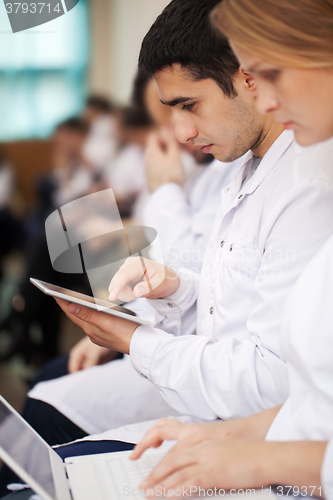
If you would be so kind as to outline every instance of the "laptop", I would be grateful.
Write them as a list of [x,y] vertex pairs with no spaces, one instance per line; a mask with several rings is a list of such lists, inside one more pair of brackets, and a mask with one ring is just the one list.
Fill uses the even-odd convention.
[[147,450],[143,456],[138,461],[131,461],[129,458],[131,451],[101,454],[67,458],[64,463],[58,455],[24,419],[18,414],[4,398],[0,395],[0,458],[28,485],[44,500],[120,500],[136,498],[140,496],[138,486],[148,475],[166,453],[167,449],[153,450]]
[[[146,450],[142,457],[135,461],[129,459],[131,451],[90,455],[66,458],[64,463],[58,455],[24,419],[18,414],[0,394],[0,458],[28,485],[44,500],[119,500],[144,498],[143,491],[139,490],[139,486],[167,452],[169,447]],[[268,489],[263,490],[251,490],[251,498],[257,500],[270,498],[276,500],[276,496]],[[198,500],[203,496],[194,496],[192,491],[191,499]],[[228,492],[217,497],[230,496]],[[158,498],[164,498],[161,493]]]

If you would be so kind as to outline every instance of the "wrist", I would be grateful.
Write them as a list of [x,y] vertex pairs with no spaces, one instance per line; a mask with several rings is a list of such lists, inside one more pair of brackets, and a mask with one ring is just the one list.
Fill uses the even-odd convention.
[[180,186],[184,185],[183,184],[179,179],[166,179],[162,180],[148,180],[148,187],[151,193],[153,193],[162,187],[169,184],[174,184]]
[[284,486],[288,485],[297,487],[305,492],[308,491],[311,496],[319,497],[322,496],[321,485],[321,470],[327,442],[303,441],[293,441],[291,442],[266,442],[262,444],[267,445],[265,454],[266,460],[266,468],[265,477],[269,484]]
[[247,439],[264,440],[271,425],[281,408],[281,405],[260,412],[245,418],[246,419],[241,419],[244,421],[243,430],[242,428],[243,433],[242,438]]
[[125,354],[130,354],[130,345],[134,334],[137,329],[140,325],[135,323],[129,322],[127,323],[131,323],[124,331],[120,336],[120,342],[119,349],[117,346],[116,349],[117,351],[122,352]]
[[168,292],[167,296],[170,296],[174,294],[179,289],[180,285],[180,280],[179,276],[176,271],[170,268],[166,267],[166,276],[168,283]]

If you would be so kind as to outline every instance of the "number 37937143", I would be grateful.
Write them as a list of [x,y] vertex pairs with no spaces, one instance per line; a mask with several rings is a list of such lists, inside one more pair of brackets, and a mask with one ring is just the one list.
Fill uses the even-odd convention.
[[20,3],[14,2],[12,3],[6,3],[6,10],[8,14],[15,13],[30,13],[32,14],[39,13],[39,14],[43,12],[43,10],[49,13],[53,12],[62,13],[62,9],[59,2],[53,9],[50,3],[46,4],[47,3]]

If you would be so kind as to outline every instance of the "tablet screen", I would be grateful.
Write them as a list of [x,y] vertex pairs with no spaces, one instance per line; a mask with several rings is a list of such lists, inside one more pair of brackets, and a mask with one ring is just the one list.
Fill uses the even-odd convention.
[[61,294],[88,302],[92,304],[96,304],[104,308],[115,310],[119,312],[133,316],[136,316],[136,313],[133,311],[124,307],[111,302],[100,299],[97,299],[93,297],[71,290],[52,284],[48,283],[38,280],[30,280],[35,284],[37,283],[45,289],[51,291],[61,293]]

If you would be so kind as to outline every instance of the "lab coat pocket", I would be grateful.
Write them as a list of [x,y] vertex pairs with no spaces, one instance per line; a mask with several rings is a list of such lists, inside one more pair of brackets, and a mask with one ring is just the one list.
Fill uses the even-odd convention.
[[224,253],[225,254],[223,259],[225,268],[230,279],[234,282],[236,281],[244,285],[248,282],[252,287],[260,269],[261,257],[257,245],[247,245],[242,242],[239,242],[234,240],[229,243]]

